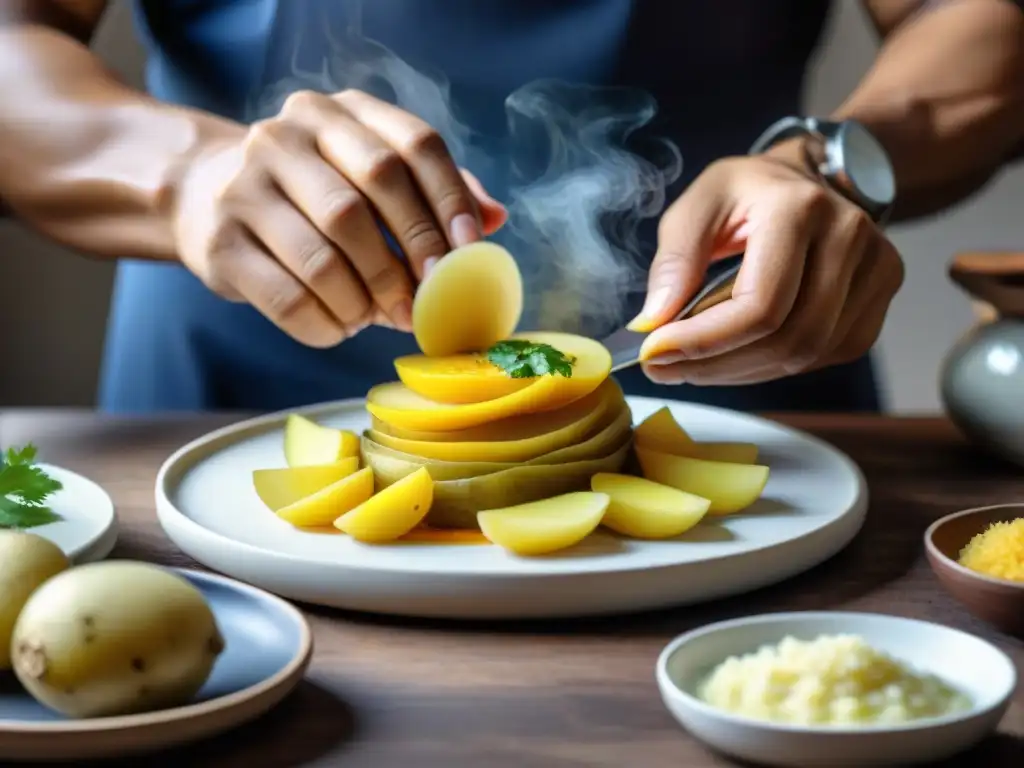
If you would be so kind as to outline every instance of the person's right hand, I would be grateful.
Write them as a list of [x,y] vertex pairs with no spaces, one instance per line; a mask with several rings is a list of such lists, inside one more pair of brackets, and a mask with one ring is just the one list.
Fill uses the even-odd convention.
[[[332,347],[374,322],[411,331],[411,305],[415,284],[438,257],[497,230],[505,222],[506,210],[486,193],[476,179],[455,165],[439,135],[426,122],[357,90],[332,95],[304,91],[292,94],[277,117],[256,123],[234,140],[220,139],[196,152],[180,183],[174,206],[174,226],[180,260],[214,292],[234,301],[246,301],[299,342],[316,347]],[[392,253],[380,229],[381,223],[390,232],[408,259],[408,268]]]

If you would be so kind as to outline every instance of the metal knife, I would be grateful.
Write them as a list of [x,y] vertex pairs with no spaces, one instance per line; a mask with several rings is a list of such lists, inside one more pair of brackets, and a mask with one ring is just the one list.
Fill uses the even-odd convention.
[[[742,262],[742,254],[714,262],[709,266],[703,286],[675,317],[672,322],[691,317],[729,298]],[[638,363],[641,346],[647,335],[622,328],[609,335],[601,343],[610,351],[612,358],[612,373]]]

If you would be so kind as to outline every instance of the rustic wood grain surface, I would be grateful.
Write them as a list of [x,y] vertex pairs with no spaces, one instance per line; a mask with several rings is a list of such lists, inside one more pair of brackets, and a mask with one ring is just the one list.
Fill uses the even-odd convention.
[[[806,574],[779,585],[707,606],[610,619],[486,626],[375,618],[305,607],[315,631],[316,655],[305,683],[283,706],[258,722],[208,742],[144,761],[152,766],[196,767],[343,766],[350,768],[636,768],[729,766],[733,762],[710,753],[681,730],[662,706],[652,674],[658,652],[676,634],[711,621],[767,611],[833,609],[886,612],[939,622],[971,631],[1007,650],[1024,671],[1024,644],[993,631],[972,618],[942,591],[924,559],[921,537],[929,522],[959,508],[1024,500],[1024,472],[980,455],[941,420],[832,416],[786,416],[778,419],[816,434],[848,453],[862,466],[870,484],[871,502],[867,526],[844,552]],[[154,477],[162,461],[181,444],[242,415],[174,416],[136,420],[102,417],[79,411],[0,411],[0,444],[37,443],[46,460],[80,472],[100,482],[115,498],[123,529],[116,555],[181,566],[196,566],[169,543],[154,518]],[[996,736],[950,765],[1019,766],[1024,764],[1024,695],[1021,691]]]

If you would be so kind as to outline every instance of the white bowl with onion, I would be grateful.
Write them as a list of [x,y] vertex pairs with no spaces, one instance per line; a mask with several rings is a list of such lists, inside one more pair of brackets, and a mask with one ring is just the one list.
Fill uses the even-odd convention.
[[[832,768],[907,765],[943,759],[972,747],[994,731],[1008,708],[1018,682],[1012,659],[993,645],[970,634],[946,626],[894,616],[851,612],[801,612],[765,614],[711,624],[676,637],[660,654],[655,675],[663,699],[670,712],[691,735],[723,754],[764,765]],[[787,637],[805,641],[837,636],[857,636],[874,650],[893,658],[910,672],[933,677],[963,697],[961,709],[902,722],[798,722],[773,719],[768,715],[753,716],[710,703],[722,688],[708,683],[711,676],[729,657],[742,657],[782,642]]]

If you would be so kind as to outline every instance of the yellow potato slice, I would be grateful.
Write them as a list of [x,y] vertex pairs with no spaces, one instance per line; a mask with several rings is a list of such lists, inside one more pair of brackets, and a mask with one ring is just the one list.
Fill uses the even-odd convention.
[[592,533],[601,522],[610,500],[606,494],[590,492],[574,492],[538,501],[504,508],[481,511],[477,516],[479,527],[486,538],[504,549],[519,555],[534,556],[549,554],[575,545]]
[[495,399],[519,391],[534,382],[536,378],[512,378],[505,371],[491,363],[484,354],[465,354],[440,357],[432,357],[424,355],[413,355],[397,358],[394,362],[395,368],[401,382],[412,391],[436,402],[447,404],[464,404],[482,402]]
[[359,457],[353,456],[331,464],[254,470],[252,475],[255,491],[264,504],[275,512],[319,491],[345,477],[359,470]]
[[572,334],[537,333],[528,335],[531,340],[550,344],[575,359],[572,376],[546,375],[534,378],[529,386],[507,395],[488,401],[455,405],[436,402],[413,391],[398,381],[373,387],[367,395],[367,408],[372,416],[394,427],[407,430],[440,431],[462,430],[517,415],[555,410],[593,392],[608,376],[611,366],[611,357],[607,349],[597,341]]
[[529,460],[568,446],[580,443],[613,407],[617,411],[622,402],[621,390],[610,378],[595,392],[550,414],[536,423],[537,428],[544,431],[534,436],[517,439],[471,440],[459,442],[406,439],[372,429],[365,435],[377,444],[413,456],[449,462],[517,462]]
[[310,528],[319,528],[328,526],[335,521],[338,517],[361,504],[371,497],[374,491],[374,479],[372,470],[365,468],[353,473],[310,495],[276,511],[279,517],[297,527]]
[[582,442],[521,462],[461,462],[430,459],[394,450],[378,444],[367,435],[363,436],[361,451],[364,464],[372,468],[380,485],[388,485],[424,466],[428,468],[435,481],[462,479],[498,472],[523,466],[561,464],[591,459],[606,455],[619,446],[632,433],[631,424],[632,417],[627,405],[623,401],[616,410],[610,412],[596,424],[598,431]]
[[423,468],[375,494],[356,507],[337,518],[334,522],[335,527],[358,541],[369,543],[383,543],[396,540],[416,528],[430,511],[433,497],[433,482],[427,470]]
[[667,406],[649,415],[635,430],[635,440],[638,447],[669,454],[712,461],[751,464],[756,462],[758,454],[758,446],[752,443],[732,442],[695,442],[676,420]]
[[716,515],[735,513],[748,507],[757,501],[763,491],[769,476],[769,467],[761,465],[721,462],[683,457],[636,447],[636,454],[645,478],[710,500],[709,514]]
[[594,492],[607,494],[611,500],[601,524],[618,533],[638,539],[667,539],[681,535],[699,523],[709,511],[710,500],[677,489],[663,484],[632,476],[619,474],[600,473],[593,476],[590,487]]
[[443,356],[482,351],[513,333],[520,319],[523,302],[522,278],[516,262],[506,249],[493,243],[478,242],[455,249],[439,260],[418,288],[413,305],[413,332],[421,351],[428,356]]
[[322,426],[307,418],[297,414],[290,414],[285,421],[284,451],[287,466],[294,467],[331,464],[346,458],[359,455],[359,437],[353,432]]

